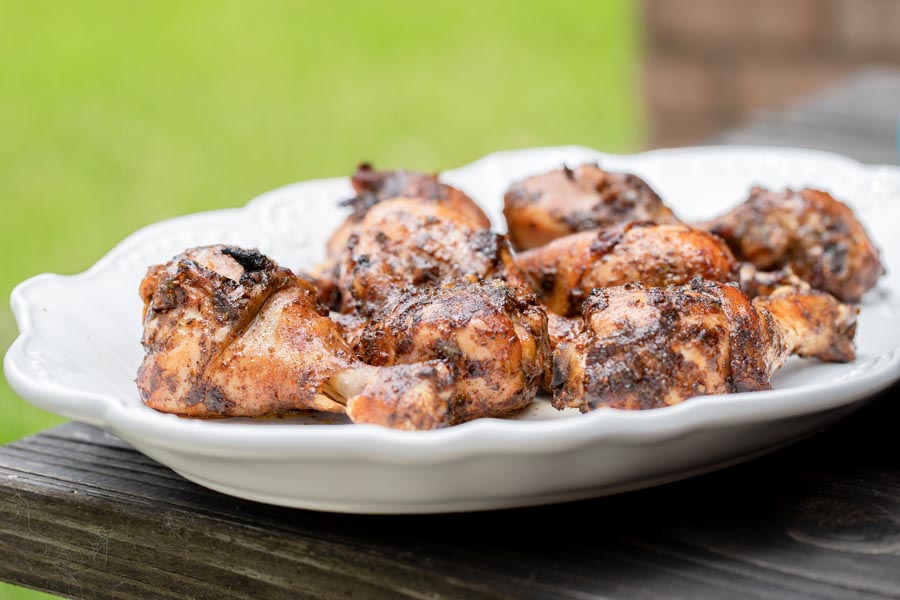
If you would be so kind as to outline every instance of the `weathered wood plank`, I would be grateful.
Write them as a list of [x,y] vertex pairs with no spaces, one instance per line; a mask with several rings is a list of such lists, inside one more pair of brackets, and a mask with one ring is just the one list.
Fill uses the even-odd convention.
[[[334,597],[356,593],[368,598],[440,592],[443,597],[586,597],[626,595],[637,597],[720,597],[737,593],[758,599],[808,595],[825,598],[900,597],[900,469],[891,447],[890,425],[900,414],[893,403],[881,401],[827,434],[771,458],[697,480],[613,498],[535,509],[464,515],[393,517],[334,515],[264,506],[219,495],[184,481],[184,488],[173,487],[171,477],[152,484],[126,470],[83,463],[83,457],[65,454],[47,462],[26,457],[29,445],[36,444],[44,454],[50,446],[44,434],[15,443],[14,451],[0,450],[0,549],[11,558],[0,566],[0,577],[74,596],[72,580],[81,582],[90,597],[106,597],[94,578],[127,582],[115,592],[118,597],[146,597],[143,585],[166,585],[192,597],[212,597],[217,585],[237,597]],[[83,425],[68,425],[52,431],[52,438],[103,436]],[[40,569],[41,581],[25,566],[48,564],[48,558],[62,566],[58,572]],[[124,450],[108,448],[121,461]],[[850,441],[851,450],[836,444]]]
[[[645,598],[900,598],[900,457],[895,444],[900,405],[891,399],[900,389],[895,387],[872,404],[829,431],[769,457],[694,480],[612,498],[530,509],[456,515],[404,517],[337,515],[267,506],[224,496],[195,485],[135,451],[118,438],[88,426],[72,423],[0,448],[0,579],[74,598],[573,598],[626,597]],[[889,162],[896,156],[888,121],[896,118],[892,103],[900,97],[900,75],[873,73],[797,108],[761,116],[753,123],[718,140],[800,145],[809,140],[821,147],[876,162]]]
[[[0,547],[6,546],[4,555],[62,558],[90,569],[100,553],[108,584],[121,576],[176,590],[193,590],[188,597],[217,597],[216,590],[238,590],[237,598],[328,597],[354,593],[373,598],[406,597],[396,586],[399,582],[415,582],[403,565],[394,566],[394,559],[376,560],[361,551],[310,536],[288,535],[283,531],[214,517],[199,516],[184,509],[173,509],[169,502],[148,503],[144,495],[129,503],[126,492],[111,502],[107,497],[88,492],[75,494],[64,488],[51,495],[43,485],[18,485],[16,495],[7,500],[0,491],[0,512],[11,525],[0,528]],[[435,590],[445,587],[436,579],[432,584]],[[382,584],[387,577],[392,587],[388,588]],[[0,573],[5,573],[8,566],[3,564]],[[149,597],[141,592],[132,597]],[[467,591],[465,596],[478,597]]]

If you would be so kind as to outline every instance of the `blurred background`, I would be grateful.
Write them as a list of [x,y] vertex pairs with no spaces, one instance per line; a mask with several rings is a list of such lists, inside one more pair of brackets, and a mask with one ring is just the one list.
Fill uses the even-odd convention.
[[[696,143],[736,123],[754,110],[781,105],[828,85],[861,64],[900,62],[900,0],[622,0],[542,3],[368,2],[213,1],[132,3],[89,0],[80,3],[0,0],[0,350],[4,351],[17,333],[7,300],[15,283],[40,272],[74,273],[85,269],[127,234],[148,223],[184,213],[240,205],[261,192],[296,180],[348,174],[361,159],[380,166],[440,170],[459,166],[495,150],[540,145],[581,144],[611,152]],[[20,401],[0,377],[0,444],[60,422]],[[0,599],[29,599],[40,595],[0,584]]]

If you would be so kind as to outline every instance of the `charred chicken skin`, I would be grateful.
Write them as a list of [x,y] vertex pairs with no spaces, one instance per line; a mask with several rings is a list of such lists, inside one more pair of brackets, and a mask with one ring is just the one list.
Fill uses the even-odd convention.
[[380,368],[366,365],[357,359],[316,299],[316,290],[309,284],[256,251],[224,246],[190,249],[163,266],[151,267],[140,288],[145,304],[144,335],[142,342],[147,352],[136,379],[144,403],[158,411],[193,417],[257,417],[285,415],[308,409],[347,413],[352,421],[405,429],[429,429],[447,425],[456,382],[452,367],[438,360]]
[[790,267],[795,274],[815,288],[823,290],[846,302],[858,302],[866,291],[872,288],[884,271],[877,250],[851,209],[824,191],[808,189],[773,192],[755,186],[746,201],[727,214],[700,226],[723,238],[730,246],[739,260],[745,260],[766,271]]
[[445,287],[414,288],[396,291],[354,335],[356,355],[367,364],[381,366],[412,364],[439,359],[451,365],[459,376],[455,394],[449,410],[449,422],[457,423],[480,417],[502,416],[528,405],[536,394],[550,359],[546,314],[533,295],[525,294],[504,282],[495,280],[479,283],[463,282]]
[[849,208],[826,193],[810,189],[773,192],[754,187],[748,200],[726,215],[695,227],[680,223],[645,181],[634,175],[604,171],[592,163],[545,173],[513,184],[504,197],[509,237],[493,233],[486,215],[466,194],[431,175],[407,171],[377,171],[364,163],[351,178],[355,196],[344,203],[353,211],[328,242],[326,263],[300,277],[255,250],[222,245],[189,249],[166,264],[150,267],[139,289],[144,303],[144,358],[136,378],[140,395],[150,408],[187,417],[279,417],[310,410],[347,414],[351,421],[401,429],[435,429],[483,417],[502,417],[529,405],[540,388],[552,392],[554,407],[645,409],[673,405],[695,396],[771,389],[770,377],[792,354],[837,362],[853,361],[857,309],[834,298],[857,302],[884,272],[878,252]]
[[340,204],[353,209],[343,223],[332,235],[326,246],[326,261],[308,272],[318,287],[320,301],[331,309],[336,311],[347,310],[343,303],[339,278],[340,264],[347,252],[353,235],[365,218],[371,208],[383,201],[398,198],[414,199],[427,207],[422,210],[433,213],[431,218],[445,221],[450,217],[454,223],[475,231],[490,228],[490,221],[481,208],[461,190],[440,182],[437,175],[410,171],[376,171],[370,164],[362,163],[350,180],[356,195]]
[[441,205],[458,215],[460,222],[464,222],[473,229],[484,229],[490,227],[490,221],[481,208],[461,190],[440,182],[437,174],[428,174],[411,171],[377,171],[370,164],[362,163],[350,180],[356,196],[341,203],[352,208],[352,212],[338,230],[334,232],[327,245],[327,254],[331,259],[340,256],[346,247],[354,227],[361,222],[369,210],[381,201],[393,198],[417,198],[429,203]]
[[696,279],[686,286],[648,287],[638,284],[594,290],[584,304],[583,329],[572,342],[559,344],[554,355],[552,389],[556,408],[573,407],[585,412],[604,406],[626,409],[649,409],[675,404],[695,396],[771,389],[770,376],[793,353],[839,362],[853,360],[856,309],[842,304],[824,292],[779,288],[772,296],[751,302],[735,285]]
[[533,287],[549,310],[564,316],[579,315],[584,300],[593,289],[641,282],[648,286],[660,286],[686,283],[697,277],[725,282],[735,281],[737,277],[737,264],[726,244],[718,237],[682,224],[629,223],[625,225],[600,230],[577,233],[560,238],[544,246],[516,254],[515,265],[531,280]]
[[364,218],[354,228],[338,266],[337,283],[341,297],[340,311],[368,313],[384,303],[396,289],[437,286],[447,282],[460,281],[473,282],[492,279],[519,279],[510,273],[514,268],[511,251],[505,238],[484,227],[473,227],[462,214],[443,204],[430,202],[417,198],[395,198],[381,202],[369,209]]
[[566,168],[527,178],[512,185],[506,193],[504,211],[512,244],[516,250],[525,250],[546,244],[555,239],[577,232],[619,225],[632,221],[652,221],[662,224],[677,223],[678,219],[646,182],[636,175],[605,171],[595,164],[585,164],[572,169]]

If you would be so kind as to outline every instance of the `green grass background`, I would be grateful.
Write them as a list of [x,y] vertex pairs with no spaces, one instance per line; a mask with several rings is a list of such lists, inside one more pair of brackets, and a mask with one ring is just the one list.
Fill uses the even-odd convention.
[[[636,5],[630,1],[495,2],[350,2],[228,1],[156,2],[0,0],[0,335],[0,350],[6,350],[17,331],[6,301],[15,283],[40,272],[74,273],[85,269],[123,237],[145,224],[174,215],[241,204],[260,192],[300,179],[346,174],[363,158],[381,165],[437,170],[458,166],[500,148],[577,143],[612,151],[637,150],[644,137],[642,111],[637,92],[638,40]],[[0,377],[0,444],[60,422],[19,399]],[[0,600],[38,597],[35,593],[0,585]]]

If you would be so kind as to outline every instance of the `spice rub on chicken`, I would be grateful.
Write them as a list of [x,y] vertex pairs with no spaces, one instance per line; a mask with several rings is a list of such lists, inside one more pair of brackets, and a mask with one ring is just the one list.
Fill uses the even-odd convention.
[[227,246],[212,246],[187,250],[167,264],[151,268],[141,286],[145,309],[143,345],[147,351],[136,380],[144,403],[157,410],[192,417],[256,417],[286,415],[310,409],[332,412],[346,412],[353,422],[371,422],[390,427],[409,429],[428,429],[445,425],[456,381],[451,368],[438,360],[380,368],[361,363],[342,339],[336,327],[317,302],[315,288],[256,251]]
[[727,245],[715,235],[680,224],[631,223],[621,226],[572,234],[555,240],[546,245],[517,254],[515,264],[531,281],[533,287],[549,310],[565,317],[580,314],[583,302],[593,289],[641,282],[648,286],[683,284],[697,277],[726,282],[737,280],[737,263]]
[[584,164],[573,169],[567,167],[531,177],[513,184],[505,194],[504,211],[512,244],[516,250],[525,250],[543,245],[555,239],[577,232],[619,225],[632,221],[652,221],[662,224],[679,222],[676,217],[644,180],[634,174],[605,171],[595,164]]
[[[468,196],[460,190],[439,181],[438,175],[404,170],[377,171],[369,163],[362,163],[350,179],[355,196],[339,204],[352,210],[341,226],[333,233],[326,245],[326,261],[310,269],[308,273],[317,285],[320,301],[333,310],[345,312],[359,309],[359,302],[347,298],[339,280],[341,265],[360,237],[354,235],[360,228],[367,229],[378,225],[383,217],[391,217],[393,210],[371,218],[364,224],[368,212],[382,202],[396,198],[403,198],[420,205],[418,217],[434,225],[439,221],[445,224],[444,228],[460,226],[473,231],[489,230],[490,222],[483,210]],[[423,267],[419,271],[435,270],[431,267]]]
[[503,416],[526,406],[534,399],[550,360],[546,314],[533,295],[523,293],[504,282],[495,280],[481,283],[462,282],[450,286],[399,290],[371,317],[356,336],[356,354],[362,360],[370,365],[384,366],[440,359],[453,366],[458,375],[456,391],[450,410],[450,422],[460,422],[487,416]]
[[857,309],[834,298],[857,302],[884,272],[876,249],[851,210],[826,193],[814,190],[771,192],[755,187],[748,201],[722,217],[700,225],[683,225],[641,178],[588,164],[537,175],[514,184],[504,197],[509,236],[496,234],[481,208],[462,191],[439,181],[438,176],[406,171],[377,171],[363,164],[351,179],[356,196],[345,203],[352,211],[327,244],[327,262],[304,275],[292,273],[258,251],[225,245],[188,249],[163,265],[151,266],[139,289],[144,302],[144,358],[136,378],[140,395],[150,408],[187,417],[272,417],[312,410],[346,414],[351,421],[401,429],[436,429],[479,418],[508,416],[531,403],[540,389],[552,392],[554,407],[644,409],[673,405],[695,396],[771,389],[771,376],[792,354],[837,362],[853,360]]
[[463,214],[446,205],[424,201],[418,198],[395,198],[381,202],[369,209],[365,216],[354,228],[337,266],[337,286],[340,292],[340,312],[369,312],[382,304],[396,289],[436,286],[446,282],[461,281],[475,282],[494,279],[506,279],[514,267],[507,239],[484,227],[473,227]]
[[750,301],[736,285],[697,279],[685,286],[650,287],[637,284],[594,290],[584,304],[583,328],[572,341],[558,344],[554,357],[552,387],[556,408],[573,407],[586,412],[603,406],[626,409],[647,409],[676,404],[695,396],[771,389],[770,377],[792,353],[840,362],[853,360],[857,309],[838,302],[825,292],[780,288],[771,296]]
[[723,238],[730,246],[739,260],[748,261],[764,272],[789,267],[792,272],[815,288],[824,290],[844,301],[857,303],[885,272],[877,250],[864,228],[850,208],[826,192],[813,189],[770,191],[761,187],[753,187],[747,200],[728,213],[699,226]]
[[361,163],[350,180],[356,196],[342,202],[342,206],[350,207],[352,211],[341,226],[333,233],[327,244],[327,254],[331,259],[341,254],[345,248],[354,227],[361,222],[371,208],[380,202],[394,198],[416,198],[425,202],[441,205],[457,214],[461,221],[476,229],[490,227],[490,221],[481,208],[461,190],[441,182],[437,174],[423,173],[414,171],[398,170],[377,171],[369,163]]

